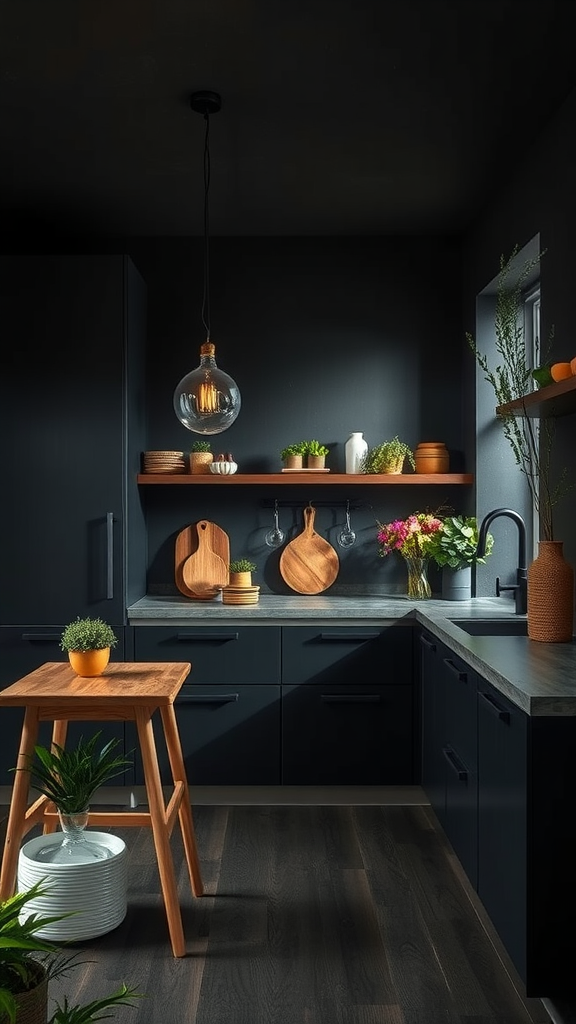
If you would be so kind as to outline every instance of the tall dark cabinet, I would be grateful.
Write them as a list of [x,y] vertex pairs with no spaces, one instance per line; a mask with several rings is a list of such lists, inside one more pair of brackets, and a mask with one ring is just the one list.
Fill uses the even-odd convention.
[[[2,413],[0,448],[4,485],[0,514],[0,535],[3,539],[0,563],[0,656],[6,671],[1,671],[0,686],[5,686],[45,661],[58,659],[56,639],[64,625],[77,616],[101,616],[113,626],[121,642],[113,652],[114,660],[123,659],[126,606],[145,594],[146,546],[144,518],[135,481],[145,440],[144,376],[146,316],[146,286],[130,259],[121,255],[20,255],[0,257],[0,331],[3,343],[3,368],[0,377],[0,406]],[[14,764],[14,752],[8,751],[7,760]]]

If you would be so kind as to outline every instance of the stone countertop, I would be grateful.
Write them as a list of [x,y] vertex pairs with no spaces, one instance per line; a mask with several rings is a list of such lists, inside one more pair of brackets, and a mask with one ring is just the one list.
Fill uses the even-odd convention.
[[454,624],[451,619],[483,619],[518,620],[511,601],[505,598],[476,598],[462,603],[431,599],[421,602],[411,602],[406,597],[368,596],[330,596],[322,595],[262,595],[256,606],[224,606],[220,598],[205,602],[195,602],[182,597],[147,596],[128,608],[128,619],[131,626],[252,625],[335,625],[345,626],[379,625],[405,618],[422,624],[521,709],[532,716],[576,716],[576,643],[545,644],[529,640],[526,636],[471,636]]

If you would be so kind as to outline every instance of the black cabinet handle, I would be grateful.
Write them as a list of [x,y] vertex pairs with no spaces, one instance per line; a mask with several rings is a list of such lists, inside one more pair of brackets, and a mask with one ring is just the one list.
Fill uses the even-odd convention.
[[369,632],[371,633],[349,635],[338,633],[323,633],[319,634],[318,639],[322,642],[339,642],[350,643],[363,642],[376,639],[380,636],[380,632]]
[[187,704],[223,704],[239,701],[239,693],[228,693],[226,694],[196,694],[179,696],[176,700],[176,706]]
[[379,703],[381,699],[380,695],[376,694],[321,694],[321,701],[325,703],[344,703],[348,704],[353,703]]
[[437,647],[436,643],[432,641],[427,637],[421,634],[420,634],[419,638],[421,645],[434,652],[436,651]]
[[453,674],[457,676],[458,680],[462,682],[467,682],[467,673],[462,671],[455,665],[451,659],[446,658],[442,660],[446,666]]
[[222,632],[212,632],[208,633],[177,633],[177,642],[189,642],[193,641],[206,642],[216,641],[221,642],[234,641],[238,640],[238,633]]
[[479,696],[485,703],[488,709],[500,720],[506,724],[510,724],[510,713],[503,708],[489,693],[479,691]]
[[47,634],[49,633],[24,633],[20,635],[23,641],[38,642],[46,643],[47,642],[55,642],[60,641],[61,633]]
[[448,747],[443,749],[443,755],[453,771],[456,773],[459,781],[468,781],[468,771],[456,754],[451,748]]
[[106,568],[107,588],[106,598],[110,600],[114,598],[114,546],[113,523],[113,513],[109,511],[106,515],[106,530],[107,542],[106,546],[107,554]]

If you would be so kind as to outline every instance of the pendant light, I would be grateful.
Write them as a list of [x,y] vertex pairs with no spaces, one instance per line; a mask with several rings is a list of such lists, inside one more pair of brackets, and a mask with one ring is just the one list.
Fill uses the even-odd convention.
[[208,90],[192,93],[190,103],[192,110],[203,115],[205,122],[204,165],[204,274],[202,312],[202,320],[206,333],[206,341],[200,347],[200,365],[182,378],[174,392],[173,403],[177,417],[184,426],[195,433],[207,435],[220,433],[229,428],[240,412],[241,398],[238,387],[232,378],[217,367],[215,356],[215,346],[212,342],[210,326],[209,225],[210,154],[209,145],[209,134],[210,116],[221,109],[221,96]]

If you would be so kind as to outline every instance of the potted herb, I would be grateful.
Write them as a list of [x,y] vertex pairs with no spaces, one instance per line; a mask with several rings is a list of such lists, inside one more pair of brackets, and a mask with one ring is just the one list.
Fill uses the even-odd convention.
[[476,517],[459,516],[448,516],[442,519],[442,528],[433,535],[429,549],[429,555],[442,570],[442,598],[446,600],[467,600],[471,598],[471,567],[475,564],[483,564],[492,551],[493,539],[491,534],[487,534],[485,551],[482,557],[478,556],[478,525]]
[[111,626],[99,618],[78,618],[64,628],[60,641],[60,648],[67,652],[71,666],[78,675],[90,677],[102,674],[109,661],[111,649],[117,645],[118,640]]
[[361,463],[361,472],[365,474],[390,474],[394,475],[402,474],[404,462],[407,458],[411,466],[415,469],[414,454],[408,445],[400,440],[397,435],[393,439],[385,441],[375,447],[369,448]]
[[197,440],[192,444],[189,459],[190,469],[190,473],[197,475],[199,474],[204,475],[210,473],[210,466],[213,461],[210,442],[205,440]]
[[230,582],[230,586],[241,587],[252,587],[252,572],[257,570],[257,565],[248,559],[238,559],[230,562],[229,566]]
[[311,440],[303,443],[305,444],[306,464],[308,469],[321,469],[325,467],[325,457],[330,453],[327,447],[316,440]]
[[[21,1020],[27,1024],[46,1024],[48,1012],[48,985],[50,980],[67,972],[76,962],[76,955],[66,956],[55,943],[40,938],[35,932],[70,915],[64,914],[49,916],[25,912],[29,905],[49,892],[45,884],[39,882],[24,891],[17,893],[0,903],[0,1024],[18,1024]],[[57,1004],[47,1024],[85,1024],[111,1016],[100,1012],[115,1005],[133,1005],[133,1000],[140,996],[135,990],[124,985],[109,996],[83,1005],[70,1005],[66,998],[63,1005]]]
[[303,463],[303,459],[305,452],[305,442],[298,442],[284,447],[280,454],[282,461],[283,461],[286,469],[302,469]]

